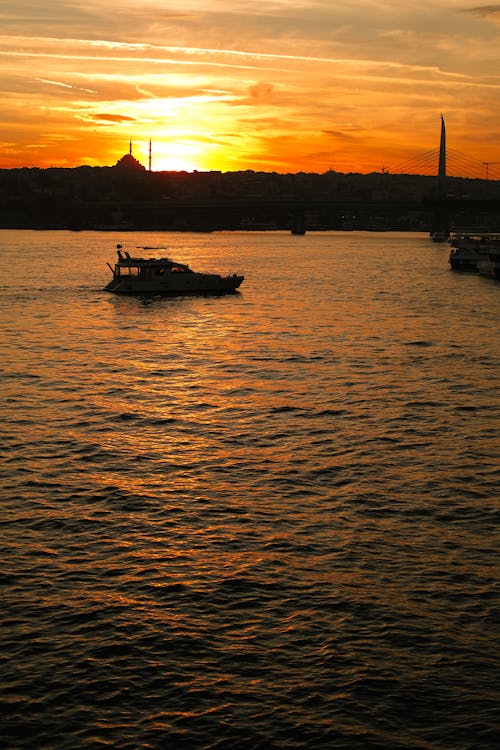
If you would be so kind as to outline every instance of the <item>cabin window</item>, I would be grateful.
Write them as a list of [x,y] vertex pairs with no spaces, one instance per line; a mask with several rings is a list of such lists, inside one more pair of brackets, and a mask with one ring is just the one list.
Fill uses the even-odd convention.
[[133,276],[134,277],[138,275],[138,269],[130,266],[125,269],[123,267],[121,270],[121,275],[129,276]]

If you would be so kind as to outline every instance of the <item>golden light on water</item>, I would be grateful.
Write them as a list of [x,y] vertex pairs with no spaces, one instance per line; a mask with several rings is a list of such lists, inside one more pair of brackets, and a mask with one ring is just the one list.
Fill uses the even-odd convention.
[[[4,672],[3,721],[8,746],[28,750],[63,736],[65,747],[242,747],[313,746],[325,750],[337,745],[405,750],[417,747],[482,747],[497,734],[495,655],[491,648],[495,625],[497,457],[491,436],[497,424],[495,360],[499,297],[496,281],[453,274],[426,233],[310,232],[299,239],[283,232],[173,233],[50,232],[3,230],[0,260],[4,341],[2,421],[2,543],[5,551],[0,632]],[[110,274],[105,264],[121,238],[128,249],[165,243],[170,256],[208,270],[238,262],[247,274],[241,293],[226,297],[118,298],[101,291]],[[138,140],[137,157],[148,152]]]

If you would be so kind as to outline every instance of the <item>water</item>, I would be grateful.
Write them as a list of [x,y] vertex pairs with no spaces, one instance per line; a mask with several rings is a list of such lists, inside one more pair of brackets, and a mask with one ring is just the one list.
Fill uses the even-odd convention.
[[[76,750],[93,748],[230,750],[365,749],[484,750],[498,747],[499,621],[498,573],[499,419],[498,328],[500,293],[498,282],[448,271],[446,246],[433,245],[425,235],[330,233],[293,237],[285,233],[176,235],[1,231],[0,236],[2,347],[2,481],[1,724],[2,748]],[[103,294],[116,241],[129,250],[140,244],[168,244],[171,256],[201,270],[244,271],[241,294],[215,298],[135,299]]]

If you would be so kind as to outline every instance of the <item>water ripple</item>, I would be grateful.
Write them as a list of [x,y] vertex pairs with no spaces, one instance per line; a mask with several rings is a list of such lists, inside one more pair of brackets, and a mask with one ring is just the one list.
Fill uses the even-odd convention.
[[[500,677],[498,571],[500,470],[498,466],[498,286],[468,284],[466,296],[459,292],[464,279],[438,267],[435,247],[420,235],[307,234],[300,244],[285,234],[168,235],[173,257],[207,267],[224,265],[237,256],[247,276],[240,295],[227,298],[124,300],[100,293],[111,244],[107,234],[4,232],[0,264],[5,282],[0,302],[5,335],[2,369],[2,530],[1,611],[3,746],[9,749],[168,748],[196,750],[405,750],[493,750],[497,744],[497,687]],[[42,285],[26,286],[26,268],[36,269],[48,253],[53,260]],[[158,244],[158,237],[130,234],[130,244]],[[25,257],[25,269],[11,259]]]

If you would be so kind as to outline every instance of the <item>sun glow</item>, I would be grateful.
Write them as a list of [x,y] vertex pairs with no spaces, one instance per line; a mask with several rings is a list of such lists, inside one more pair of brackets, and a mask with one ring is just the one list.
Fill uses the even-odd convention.
[[[447,118],[450,147],[483,163],[498,163],[499,130],[496,113],[500,99],[497,58],[490,43],[496,30],[495,4],[456,11],[457,2],[425,3],[426,10],[408,3],[395,17],[391,4],[364,0],[357,4],[293,1],[258,4],[224,3],[224,14],[216,1],[172,0],[168,12],[159,12],[160,0],[145,3],[121,2],[119,14],[111,0],[72,0],[70,13],[58,0],[48,0],[44,14],[36,12],[37,3],[26,3],[27,13],[3,12],[0,36],[0,90],[2,94],[0,168],[114,165],[133,141],[133,156],[148,168],[148,140],[153,141],[152,170],[323,172],[327,170],[369,172],[395,168],[416,154],[426,153],[436,145],[441,111]],[[445,44],[441,33],[445,25],[448,31]],[[376,26],[376,35],[365,31]]]
[[191,172],[202,169],[202,158],[201,147],[194,142],[175,142],[177,141],[161,142],[152,141],[152,167],[153,171],[182,171]]
[[152,167],[154,171],[172,171],[181,172],[179,171],[191,172],[198,171],[199,167],[194,163],[182,158],[173,156],[166,156],[159,159],[155,159]]

